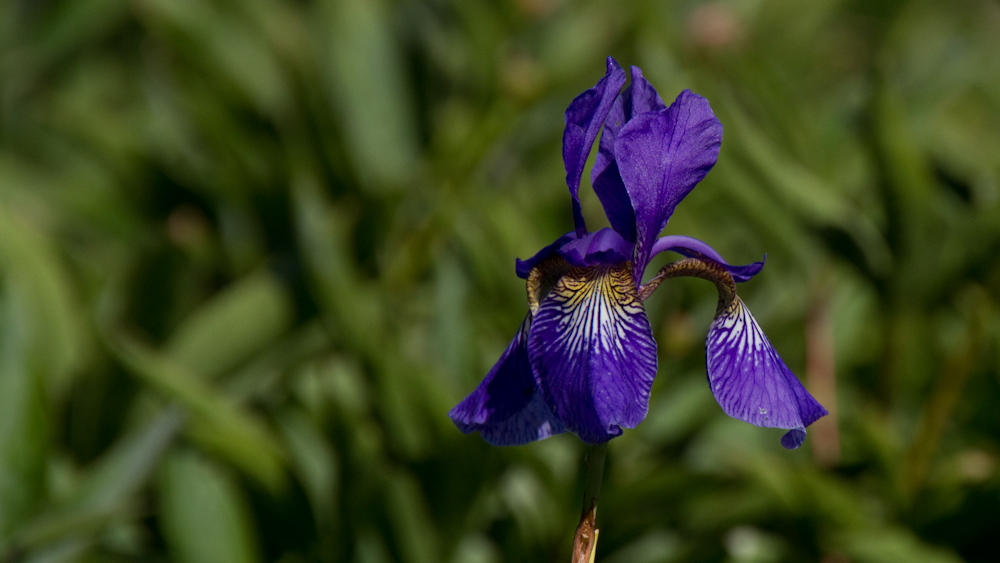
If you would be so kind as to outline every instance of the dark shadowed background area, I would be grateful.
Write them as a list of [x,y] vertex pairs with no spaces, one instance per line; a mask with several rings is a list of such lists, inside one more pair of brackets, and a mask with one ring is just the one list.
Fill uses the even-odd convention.
[[[517,448],[495,448],[457,431],[445,413],[480,382],[526,314],[524,284],[514,276],[514,258],[528,256],[573,227],[561,158],[562,113],[571,99],[603,76],[605,56],[639,66],[668,102],[686,87],[708,98],[725,129],[719,164],[678,208],[666,232],[699,237],[737,264],[767,258],[767,267],[740,293],[789,365],[829,410],[799,451],[782,450],[779,430],[757,428],[726,418],[706,386],[703,341],[717,301],[713,285],[696,279],[669,280],[646,305],[659,345],[659,372],[646,422],[611,442],[599,517],[598,562],[986,563],[1000,561],[1000,55],[1000,4],[995,0],[920,1],[752,0],[711,2],[523,0],[4,0],[0,2],[0,562],[229,562],[478,563],[567,561],[582,494],[582,443],[570,434]],[[606,224],[599,202],[585,184],[583,208],[592,230]]]

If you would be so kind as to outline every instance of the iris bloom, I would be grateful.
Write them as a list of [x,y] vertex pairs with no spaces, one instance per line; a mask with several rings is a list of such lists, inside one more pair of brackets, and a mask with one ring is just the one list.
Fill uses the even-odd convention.
[[[650,389],[657,370],[656,344],[642,303],[665,278],[690,275],[714,282],[719,292],[719,304],[706,341],[708,382],[717,401],[728,415],[758,426],[789,429],[780,442],[787,448],[797,448],[806,437],[805,428],[827,412],[803,387],[781,359],[736,293],[736,282],[747,281],[761,270],[764,262],[732,267],[709,245],[687,236],[658,237],[677,205],[716,163],[723,129],[705,99],[685,89],[668,108],[637,67],[631,67],[632,83],[622,91],[626,73],[609,57],[606,75],[593,87],[575,98],[566,111],[563,155],[576,228],[525,261],[517,260],[516,275],[527,280],[529,311],[513,340],[479,386],[448,414],[463,433],[477,431],[492,445],[517,445],[541,439],[569,430],[591,445],[604,442],[639,424],[647,414]],[[603,131],[590,180],[612,226],[590,234],[584,225],[578,194],[584,164],[603,125]],[[670,250],[685,257],[663,268],[643,286],[642,276],[653,255]]]

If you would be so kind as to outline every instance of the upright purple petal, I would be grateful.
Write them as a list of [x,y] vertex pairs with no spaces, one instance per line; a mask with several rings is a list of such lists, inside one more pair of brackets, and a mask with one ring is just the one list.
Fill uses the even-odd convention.
[[[605,213],[613,229],[617,232],[626,240],[635,243],[636,236],[635,214],[619,172],[617,163],[613,159],[591,180],[594,190],[602,204]],[[598,170],[596,164],[594,170]]]
[[782,439],[782,445],[790,450],[799,447],[806,436],[805,427],[827,414],[826,410],[810,395],[778,355],[749,311],[737,296],[733,301],[717,315],[709,330],[706,345],[708,376],[711,389],[722,409],[730,416],[758,426],[789,429]]
[[464,434],[479,431],[484,440],[493,445],[519,445],[546,438],[565,430],[561,422],[553,416],[540,394],[528,360],[526,342],[530,318],[530,314],[523,322],[517,334],[500,358],[477,388],[467,397],[449,412],[449,416]]
[[595,86],[576,97],[567,108],[565,115],[565,128],[563,138],[563,156],[566,173],[566,181],[573,200],[573,207],[575,230],[580,238],[587,233],[579,202],[579,187],[584,167],[592,146],[618,94],[625,82],[625,73],[613,58],[607,57],[607,73]]
[[561,278],[542,303],[535,315],[528,337],[528,354],[538,384],[547,405],[566,428],[588,443],[602,443],[622,433],[621,428],[633,428],[646,417],[650,389],[656,373],[656,346],[647,317],[637,295],[628,264],[589,268],[576,268]]
[[639,67],[631,66],[631,82],[616,99],[604,123],[604,128],[594,169],[592,173],[592,180],[597,177],[605,167],[615,162],[614,149],[615,142],[622,128],[634,117],[643,113],[663,110],[667,107],[653,86],[644,77]]
[[625,239],[630,242],[635,242],[635,216],[630,199],[621,178],[615,156],[615,142],[621,129],[634,116],[646,112],[663,110],[666,106],[654,88],[643,76],[639,67],[631,66],[631,82],[616,100],[604,123],[604,127],[591,177],[592,184],[612,227]]
[[685,89],[670,107],[662,111],[643,113],[632,118],[621,130],[615,144],[616,160],[636,216],[636,246],[634,262],[634,272],[638,283],[648,261],[654,240],[666,225],[676,206],[707,173],[716,162],[722,138],[722,127],[704,98]]
[[697,239],[680,235],[672,235],[658,238],[653,245],[649,255],[650,259],[661,252],[668,251],[673,251],[690,258],[710,259],[722,265],[732,276],[736,282],[744,282],[749,280],[763,269],[764,261],[755,262],[744,266],[736,266],[728,264],[717,251],[707,244]]

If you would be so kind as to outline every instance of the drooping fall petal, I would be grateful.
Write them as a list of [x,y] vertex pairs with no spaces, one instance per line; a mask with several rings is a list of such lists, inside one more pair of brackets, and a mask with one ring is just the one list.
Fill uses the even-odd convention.
[[551,412],[540,395],[528,361],[526,339],[530,322],[530,314],[523,322],[518,332],[501,357],[477,388],[449,412],[449,416],[464,434],[479,431],[484,440],[494,445],[519,445],[546,438],[564,431],[563,425]]
[[799,448],[806,436],[805,427],[828,413],[806,390],[776,352],[750,312],[737,296],[728,307],[719,312],[711,325],[706,342],[708,376],[711,389],[722,409],[730,416],[758,426],[789,429],[782,439],[782,445],[789,449]]
[[555,416],[571,431],[588,443],[600,443],[620,434],[623,428],[633,428],[645,418],[648,407],[649,391],[656,373],[656,344],[642,304],[638,299],[628,263],[618,265],[575,268],[559,280],[538,308],[528,338],[528,354],[542,395]]

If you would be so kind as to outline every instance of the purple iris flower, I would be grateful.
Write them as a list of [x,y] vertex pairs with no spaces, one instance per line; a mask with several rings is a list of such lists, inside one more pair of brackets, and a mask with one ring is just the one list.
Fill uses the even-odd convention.
[[[477,432],[493,445],[519,445],[569,430],[591,445],[604,442],[639,424],[647,414],[650,389],[657,370],[656,344],[642,303],[665,278],[693,275],[716,283],[720,302],[706,341],[708,384],[726,414],[758,426],[789,429],[780,442],[787,448],[798,448],[805,438],[807,426],[828,412],[808,393],[778,355],[736,292],[736,282],[746,281],[763,269],[763,262],[733,267],[706,243],[685,236],[658,237],[677,205],[717,162],[723,129],[705,99],[685,89],[668,108],[637,67],[631,67],[631,84],[622,91],[626,73],[609,56],[606,74],[595,86],[575,98],[566,111],[562,150],[572,202],[575,228],[527,260],[515,262],[517,275],[527,280],[529,311],[509,346],[479,386],[448,414],[463,433]],[[584,223],[578,193],[585,162],[603,125],[603,133],[590,179],[612,227],[589,233]],[[685,257],[667,265],[642,286],[642,276],[653,255],[670,250]]]

